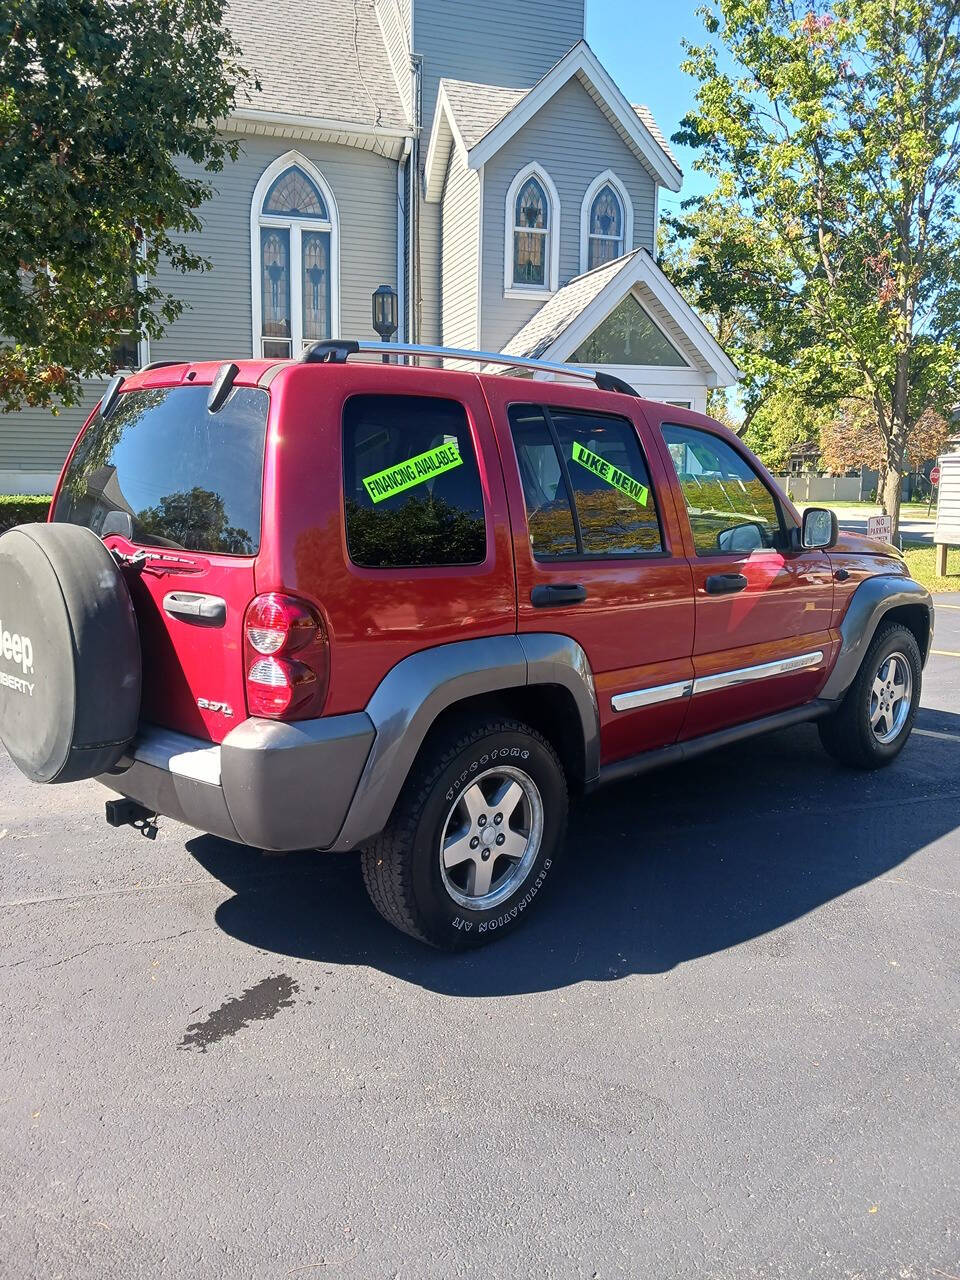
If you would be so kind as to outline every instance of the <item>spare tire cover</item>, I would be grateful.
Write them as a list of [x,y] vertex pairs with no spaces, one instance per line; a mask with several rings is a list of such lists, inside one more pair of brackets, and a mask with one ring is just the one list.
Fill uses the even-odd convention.
[[65,782],[95,776],[115,766],[136,732],[141,693],[141,660],[138,630],[130,594],[117,565],[104,544],[89,528],[67,524],[31,524],[16,527],[0,536],[0,738],[22,773],[37,782]]

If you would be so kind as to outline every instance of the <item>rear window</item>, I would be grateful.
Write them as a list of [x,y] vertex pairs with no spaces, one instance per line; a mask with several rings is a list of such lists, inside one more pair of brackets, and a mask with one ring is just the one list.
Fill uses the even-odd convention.
[[217,414],[207,412],[208,386],[141,389],[121,394],[107,422],[97,415],[86,431],[70,463],[54,509],[53,520],[83,525],[100,535],[122,534],[135,543],[201,552],[249,555],[259,549],[264,448],[268,407],[267,392],[254,388],[235,388]]
[[486,537],[482,490],[474,446],[463,406],[455,401],[431,397],[360,395],[349,399],[344,410],[344,482],[347,543],[353,563],[367,567],[419,567],[474,564],[486,559]]

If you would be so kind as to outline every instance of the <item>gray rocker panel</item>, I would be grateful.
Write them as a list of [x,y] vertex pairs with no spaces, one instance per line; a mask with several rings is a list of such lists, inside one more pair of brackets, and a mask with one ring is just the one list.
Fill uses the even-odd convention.
[[570,690],[576,700],[585,742],[588,780],[596,777],[599,767],[599,724],[592,675],[583,649],[568,637],[549,634],[523,635],[511,634],[448,644],[421,651],[401,661],[383,679],[365,709],[377,733],[341,831],[329,848],[339,851],[351,849],[383,830],[422,742],[438,715],[454,703],[474,696],[532,684],[559,684]]
[[893,608],[905,605],[921,605],[927,609],[929,618],[928,639],[922,658],[925,664],[932,643],[933,629],[933,606],[930,592],[912,579],[890,575],[877,575],[864,580],[854,592],[840,626],[841,648],[833,669],[820,695],[821,699],[836,700],[842,698],[856,676],[868,648],[884,615]]

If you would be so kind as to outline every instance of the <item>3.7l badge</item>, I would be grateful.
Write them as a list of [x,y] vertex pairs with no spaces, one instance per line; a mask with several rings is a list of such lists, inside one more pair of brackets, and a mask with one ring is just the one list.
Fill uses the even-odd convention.
[[209,711],[223,715],[227,717],[232,717],[234,713],[232,707],[227,703],[220,701],[215,701],[200,697],[197,700],[197,704],[200,709]]

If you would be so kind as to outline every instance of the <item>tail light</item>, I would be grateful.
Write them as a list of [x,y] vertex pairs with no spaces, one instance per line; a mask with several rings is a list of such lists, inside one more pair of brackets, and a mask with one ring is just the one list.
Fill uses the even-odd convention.
[[256,596],[248,607],[244,623],[244,662],[248,711],[251,715],[281,719],[302,719],[321,714],[327,691],[329,672],[329,649],[324,625],[318,613],[307,603],[294,597],[277,593]]

